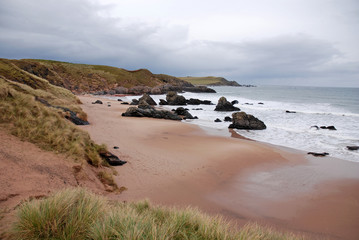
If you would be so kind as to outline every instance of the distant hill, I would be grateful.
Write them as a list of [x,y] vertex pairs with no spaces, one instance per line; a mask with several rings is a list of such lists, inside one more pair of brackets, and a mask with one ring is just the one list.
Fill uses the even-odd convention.
[[228,81],[227,79],[220,77],[209,76],[205,77],[193,77],[187,76],[189,77],[179,77],[179,79],[186,81],[194,85],[216,86],[242,86],[239,84],[235,81]]
[[158,86],[166,85],[171,85],[179,87],[195,87],[191,84],[172,76],[161,74],[154,74],[146,69],[141,69],[133,71],[123,69],[109,66],[98,65],[76,64],[65,62],[46,60],[24,59],[20,60],[0,59],[0,74],[6,78],[14,81],[21,82],[21,78],[18,77],[19,72],[31,74],[46,80],[50,83],[57,86],[63,87],[75,93],[93,92],[113,89],[117,87],[128,88],[143,86],[152,88]]

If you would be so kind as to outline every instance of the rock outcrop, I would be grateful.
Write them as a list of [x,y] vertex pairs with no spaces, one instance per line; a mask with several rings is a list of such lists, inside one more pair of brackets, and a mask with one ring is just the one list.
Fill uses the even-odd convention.
[[234,107],[232,103],[228,101],[227,100],[225,97],[221,97],[219,100],[217,105],[216,106],[215,111],[240,111],[240,109],[236,107]]
[[182,107],[179,107],[175,110],[171,110],[174,111],[177,115],[182,116],[183,116],[183,119],[197,119],[199,118],[195,116],[194,118],[188,111],[189,110]]
[[185,97],[182,96],[177,94],[177,92],[171,91],[172,92],[168,92],[166,96],[166,100],[169,106],[170,105],[186,105],[186,101]]
[[316,157],[323,157],[329,155],[329,153],[325,152],[321,153],[313,152],[309,152],[306,154],[312,155]]
[[252,130],[261,130],[266,129],[266,125],[260,120],[253,116],[254,115],[247,114],[244,112],[237,112],[232,114],[232,124],[230,124],[229,128],[243,129]]
[[212,105],[212,102],[209,100],[204,100],[189,98],[191,99],[187,99],[186,102],[189,105],[201,105],[199,104],[208,105]]
[[149,95],[145,93],[139,100],[139,102],[143,101],[147,103],[149,105],[153,105],[151,106],[156,105],[158,104],[149,96]]
[[122,116],[127,117],[142,117],[157,118],[161,119],[178,120],[182,120],[182,118],[176,114],[173,113],[169,111],[163,110],[157,110],[153,107],[149,105],[142,104],[137,107],[129,107],[126,111],[126,112],[122,114]]
[[96,100],[95,102],[92,102],[92,104],[102,104],[104,103],[100,100]]
[[347,149],[351,151],[359,150],[359,146],[347,146]]
[[102,158],[112,166],[118,166],[123,165],[128,162],[121,160],[115,155],[109,152],[101,152],[99,153]]

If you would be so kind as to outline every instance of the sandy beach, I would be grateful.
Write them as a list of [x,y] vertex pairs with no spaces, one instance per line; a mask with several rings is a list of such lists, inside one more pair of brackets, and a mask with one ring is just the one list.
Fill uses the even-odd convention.
[[[99,143],[106,143],[109,150],[128,162],[125,166],[115,167],[119,174],[116,178],[118,185],[128,188],[124,192],[112,197],[124,201],[132,201],[146,198],[157,204],[172,206],[193,206],[211,214],[221,214],[227,218],[235,221],[241,225],[249,221],[253,221],[276,228],[331,239],[359,239],[359,164],[328,157],[318,158],[308,156],[303,152],[239,138],[208,135],[205,131],[194,125],[175,121],[141,118],[122,117],[121,113],[125,111],[128,106],[116,101],[102,99],[105,105],[92,104],[98,97],[81,96],[82,107],[88,115],[90,125],[81,127],[90,133],[92,139]],[[112,149],[115,145],[120,149]]]

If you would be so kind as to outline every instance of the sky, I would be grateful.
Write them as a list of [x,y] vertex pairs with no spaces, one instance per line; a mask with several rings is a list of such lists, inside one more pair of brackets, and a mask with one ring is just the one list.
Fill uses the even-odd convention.
[[359,0],[353,0],[196,0],[22,0],[0,0],[0,58],[22,59],[20,58],[48,59],[78,63],[109,65],[130,70],[146,68],[155,73],[162,73],[177,76],[219,76],[245,84],[270,85],[324,86],[359,87]]

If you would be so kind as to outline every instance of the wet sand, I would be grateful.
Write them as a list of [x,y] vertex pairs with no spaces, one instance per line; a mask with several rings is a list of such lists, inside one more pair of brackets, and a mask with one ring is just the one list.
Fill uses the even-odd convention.
[[[128,106],[116,101],[102,99],[104,105],[90,104],[99,98],[81,96],[84,111],[87,112],[90,125],[81,127],[90,133],[92,139],[99,143],[106,143],[109,150],[128,162],[125,166],[116,167],[119,174],[116,178],[118,185],[128,188],[121,194],[112,196],[124,202],[148,198],[154,203],[172,206],[193,206],[211,214],[220,214],[243,225],[249,221],[254,221],[277,228],[332,239],[359,239],[359,164],[327,157],[319,158],[308,156],[303,152],[239,138],[209,135],[202,129],[196,126],[175,121],[154,119],[121,117],[121,114]],[[112,107],[106,106],[109,101]],[[116,145],[120,149],[112,149]]]

